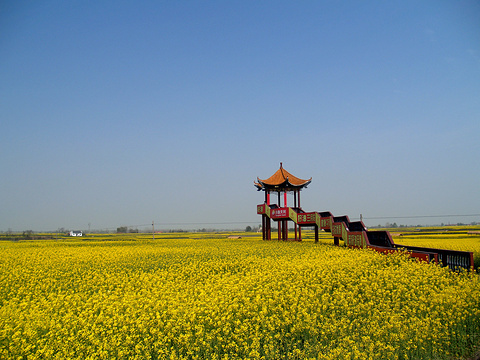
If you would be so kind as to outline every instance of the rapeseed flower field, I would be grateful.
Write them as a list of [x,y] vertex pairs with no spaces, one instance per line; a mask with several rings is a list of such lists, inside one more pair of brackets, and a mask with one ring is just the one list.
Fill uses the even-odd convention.
[[259,237],[228,239],[224,234],[213,236],[170,235],[152,240],[152,235],[109,236],[78,240],[0,242],[0,358],[5,359],[360,359],[457,359],[472,356],[480,342],[480,280],[477,272],[453,272],[433,264],[418,263],[401,254],[386,256],[369,250],[351,249],[307,241],[301,242],[260,241]]

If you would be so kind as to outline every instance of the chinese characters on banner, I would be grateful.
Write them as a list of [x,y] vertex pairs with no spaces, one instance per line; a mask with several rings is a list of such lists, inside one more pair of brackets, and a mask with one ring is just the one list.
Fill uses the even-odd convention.
[[271,215],[273,218],[277,218],[286,217],[288,216],[287,208],[281,208],[279,209],[274,209],[271,211]]

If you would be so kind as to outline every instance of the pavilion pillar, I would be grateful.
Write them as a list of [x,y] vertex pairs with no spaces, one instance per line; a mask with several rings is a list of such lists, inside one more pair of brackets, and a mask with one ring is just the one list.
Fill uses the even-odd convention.
[[[297,190],[294,190],[294,207],[296,210],[297,206]],[[297,231],[298,226],[297,222],[294,222],[295,236],[295,240],[298,240]],[[298,220],[298,217],[297,218]]]
[[265,240],[267,240],[270,238],[269,231],[270,233],[270,229],[269,222],[270,224],[270,219],[266,214],[265,217]]
[[265,238],[266,240],[270,240],[271,236],[270,232],[271,232],[270,218],[267,216],[266,215],[265,222]]
[[[300,189],[298,192],[298,208],[301,208],[300,197]],[[299,227],[299,241],[302,241],[301,231],[301,227]]]
[[318,243],[319,239],[319,228],[317,224],[315,224],[315,243]]
[[272,240],[271,230],[272,224],[271,226],[272,222],[270,218],[268,220],[268,240]]
[[264,214],[262,214],[262,240],[266,240],[266,215]]
[[[284,230],[284,240],[288,240],[288,220],[284,220],[284,226],[283,224]],[[285,189],[284,194],[284,207],[287,208],[287,192]]]

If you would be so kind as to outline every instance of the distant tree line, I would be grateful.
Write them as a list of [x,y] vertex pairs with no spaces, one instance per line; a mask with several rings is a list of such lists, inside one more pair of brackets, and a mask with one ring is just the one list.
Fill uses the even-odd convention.
[[117,233],[139,233],[139,230],[137,229],[130,229],[126,226],[119,226],[121,227],[117,227]]

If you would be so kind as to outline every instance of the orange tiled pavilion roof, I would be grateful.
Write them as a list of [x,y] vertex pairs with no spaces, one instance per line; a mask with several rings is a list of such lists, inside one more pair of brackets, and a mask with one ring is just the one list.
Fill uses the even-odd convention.
[[257,177],[258,182],[254,182],[254,184],[258,190],[285,191],[297,190],[307,186],[311,182],[312,178],[307,180],[301,179],[291,174],[283,168],[282,163],[280,163],[280,168],[271,176],[267,179],[263,180]]

